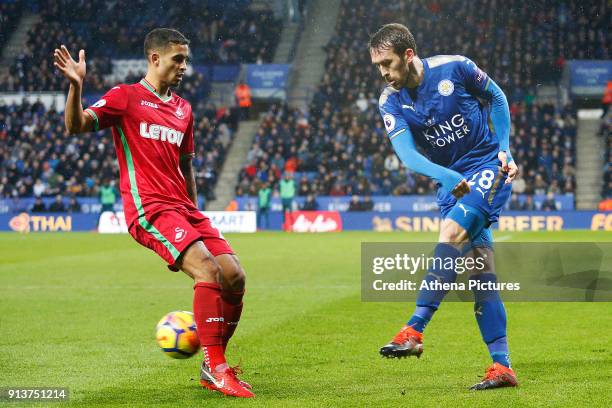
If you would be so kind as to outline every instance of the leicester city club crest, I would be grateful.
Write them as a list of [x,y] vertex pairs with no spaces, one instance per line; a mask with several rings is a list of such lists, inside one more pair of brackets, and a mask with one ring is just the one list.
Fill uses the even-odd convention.
[[453,82],[447,79],[443,80],[438,83],[438,92],[443,96],[448,96],[452,94],[454,90],[454,86]]

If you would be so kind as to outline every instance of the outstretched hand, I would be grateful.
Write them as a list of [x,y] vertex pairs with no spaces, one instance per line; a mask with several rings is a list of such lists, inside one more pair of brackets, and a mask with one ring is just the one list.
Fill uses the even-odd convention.
[[81,49],[79,52],[79,58],[78,63],[73,59],[65,46],[61,45],[60,49],[54,49],[54,66],[74,85],[83,83],[86,72],[85,51]]

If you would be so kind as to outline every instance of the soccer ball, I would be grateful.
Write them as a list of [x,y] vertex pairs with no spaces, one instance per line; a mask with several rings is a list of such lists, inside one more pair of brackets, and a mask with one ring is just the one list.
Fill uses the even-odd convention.
[[160,320],[156,327],[156,339],[158,344],[161,349],[167,356],[178,359],[185,359],[194,355],[199,350],[199,340],[196,332],[196,328],[193,313],[186,311],[175,311],[167,314]]

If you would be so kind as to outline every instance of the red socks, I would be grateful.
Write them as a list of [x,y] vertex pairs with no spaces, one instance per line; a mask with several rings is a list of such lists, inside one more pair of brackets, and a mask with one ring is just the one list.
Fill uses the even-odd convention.
[[219,284],[199,282],[194,285],[194,294],[193,311],[200,343],[204,353],[206,365],[214,371],[218,366],[226,364],[224,353],[227,345],[237,327],[243,308],[242,300],[244,295],[244,290],[234,292],[222,291]]
[[222,312],[224,319],[224,328],[222,336],[223,338],[223,349],[225,349],[229,341],[236,329],[242,312],[243,306],[242,300],[244,295],[244,290],[235,292],[225,291],[221,291],[222,308]]
[[200,344],[204,352],[205,360],[206,365],[214,371],[218,366],[226,364],[224,353],[224,339],[223,335],[225,324],[225,317],[223,313],[223,306],[224,302],[221,298],[221,288],[219,284],[213,283],[197,282],[194,287],[194,293],[193,310]]

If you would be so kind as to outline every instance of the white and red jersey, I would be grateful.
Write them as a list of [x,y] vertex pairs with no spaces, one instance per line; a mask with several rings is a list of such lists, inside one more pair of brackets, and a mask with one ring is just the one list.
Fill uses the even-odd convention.
[[128,226],[138,219],[140,224],[148,224],[150,216],[164,209],[182,207],[191,210],[197,210],[187,193],[186,181],[179,167],[180,156],[194,155],[193,118],[191,104],[174,93],[165,97],[158,94],[153,86],[144,79],[138,83],[130,85],[121,84],[112,88],[97,102],[84,111],[93,117],[95,130],[111,127],[120,169],[120,187],[126,219]]

